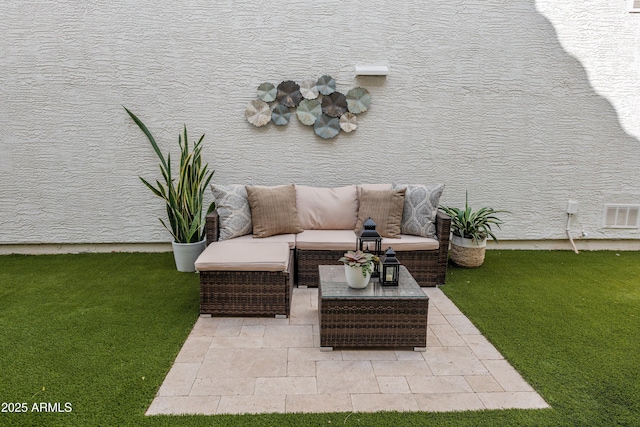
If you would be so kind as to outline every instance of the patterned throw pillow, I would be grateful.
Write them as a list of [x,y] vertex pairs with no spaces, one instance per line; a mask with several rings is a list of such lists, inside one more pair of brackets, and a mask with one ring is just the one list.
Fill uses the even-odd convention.
[[440,198],[444,188],[444,184],[438,184],[434,186],[416,185],[400,185],[394,184],[392,188],[399,189],[406,188],[404,207],[402,218],[401,230],[403,234],[425,237],[433,237],[436,233],[435,221]]
[[211,185],[219,218],[220,231],[219,240],[226,240],[252,233],[252,229],[251,212],[246,190],[244,185],[229,185],[225,186],[215,185]]

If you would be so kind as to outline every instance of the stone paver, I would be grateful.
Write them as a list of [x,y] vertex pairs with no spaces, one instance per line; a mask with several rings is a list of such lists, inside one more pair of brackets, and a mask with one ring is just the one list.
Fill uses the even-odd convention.
[[220,399],[220,396],[174,396],[168,397],[160,396],[155,398],[153,402],[147,411],[145,415],[156,415],[167,414],[171,415],[190,414],[195,414],[212,415],[216,413]]
[[317,372],[318,392],[329,394],[346,393],[350,394],[357,393],[381,393],[378,385],[371,361],[357,361],[349,360],[347,361],[321,361],[317,362]]
[[353,410],[355,412],[376,412],[382,410],[379,408],[385,408],[385,410],[402,411],[419,411],[419,407],[413,394],[352,394]]
[[196,378],[201,365],[200,363],[175,363],[170,371],[167,375],[163,383],[158,392],[158,396],[188,396]]
[[547,404],[494,347],[438,288],[423,288],[430,299],[426,351],[417,352],[404,349],[386,350],[373,349],[321,351],[319,347],[319,331],[317,311],[318,289],[296,288],[293,294],[291,318],[199,318],[148,410],[147,415],[170,414],[314,413],[323,412],[424,411],[452,411],[517,408],[529,409],[548,408]]

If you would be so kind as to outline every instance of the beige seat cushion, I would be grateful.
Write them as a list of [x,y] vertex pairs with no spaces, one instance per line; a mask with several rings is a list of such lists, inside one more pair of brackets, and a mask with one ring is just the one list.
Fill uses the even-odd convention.
[[296,235],[294,234],[285,234],[275,235],[263,238],[256,238],[250,234],[235,238],[225,241],[231,243],[254,243],[258,244],[263,243],[287,243],[290,249],[295,249]]
[[298,233],[303,231],[299,224],[296,202],[295,188],[293,184],[273,187],[259,186],[246,186],[247,194],[251,211],[254,237],[261,238],[279,234]]
[[210,244],[195,262],[195,266],[198,271],[263,271],[278,272],[287,271],[289,266],[289,258],[290,252],[288,244],[283,242],[275,243],[236,243],[229,241],[223,241],[221,242],[214,242]]
[[377,226],[376,229],[382,237],[398,238],[401,232],[402,215],[404,206],[404,199],[406,188],[385,190],[370,190],[361,186],[360,191],[358,218],[355,230],[357,232],[363,228],[363,224],[370,216]]
[[353,230],[305,230],[304,232],[296,235],[296,248],[304,250],[355,250],[356,244],[356,236]]
[[295,185],[298,216],[301,227],[306,230],[313,230],[317,229],[326,230],[339,230],[354,229],[357,219],[358,204],[356,187],[355,185],[333,188],[324,188]]
[[437,250],[439,247],[439,241],[434,238],[423,237],[411,235],[406,235],[402,234],[397,238],[383,238],[381,243],[383,252],[390,247],[397,252],[417,250]]

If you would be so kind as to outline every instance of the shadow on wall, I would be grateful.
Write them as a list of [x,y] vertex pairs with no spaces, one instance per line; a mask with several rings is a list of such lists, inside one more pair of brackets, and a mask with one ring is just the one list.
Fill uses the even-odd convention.
[[[568,197],[591,204],[583,219],[595,228],[600,222],[601,206],[612,193],[628,193],[636,202],[640,201],[640,191],[632,186],[640,179],[638,140],[624,131],[611,104],[595,92],[581,63],[563,49],[551,23],[535,9],[535,2],[518,0],[511,2],[483,2],[473,3],[445,2],[429,3],[430,13],[419,12],[425,5],[413,5],[412,22],[403,44],[416,52],[409,57],[408,68],[415,73],[402,90],[411,91],[419,101],[401,113],[417,127],[404,133],[404,138],[423,138],[432,159],[445,159],[447,189],[444,194],[447,202],[463,203],[465,188],[477,199],[516,212],[501,234],[518,238],[546,238],[561,233],[560,228],[545,235],[544,229],[533,229],[529,236],[523,225],[547,221],[550,213],[562,222]],[[422,159],[418,156],[407,169],[423,167]],[[419,84],[426,81],[427,85],[421,88]]]

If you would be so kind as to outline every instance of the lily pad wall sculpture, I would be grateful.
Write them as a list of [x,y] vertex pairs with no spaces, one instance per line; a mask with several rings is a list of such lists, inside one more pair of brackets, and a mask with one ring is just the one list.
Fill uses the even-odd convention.
[[298,119],[304,124],[309,126],[313,125],[322,113],[322,109],[320,100],[315,99],[303,99],[297,108],[296,112]]
[[[257,90],[257,99],[250,102],[245,111],[246,119],[254,126],[263,126],[272,121],[277,125],[282,126],[289,124],[293,111],[302,124],[314,127],[314,133],[320,137],[326,139],[335,138],[341,131],[348,133],[356,130],[358,126],[356,115],[367,111],[371,104],[371,97],[367,89],[359,87],[349,90],[346,95],[336,90],[336,82],[330,75],[324,75],[318,79],[308,79],[299,84],[291,80],[284,81],[277,85],[267,82],[260,84]],[[276,105],[268,105],[275,102]]]
[[340,117],[339,121],[340,127],[344,132],[348,133],[354,131],[357,127],[357,118],[354,114],[347,112]]
[[280,125],[280,126],[288,124],[290,119],[291,114],[288,108],[282,104],[277,106],[272,110],[271,117],[273,121],[276,125]]
[[325,139],[329,139],[334,137],[338,135],[340,128],[339,120],[335,117],[331,117],[325,114],[322,114],[319,119],[315,122],[314,126],[314,130],[317,135]]
[[300,102],[302,98],[300,91],[300,86],[292,81],[284,81],[278,85],[276,99],[283,105],[290,107],[296,107]]
[[258,98],[265,102],[273,102],[276,98],[277,91],[276,87],[272,84],[267,82],[268,83],[262,83],[258,88]]
[[346,96],[346,102],[350,113],[357,114],[367,111],[369,107],[371,102],[371,98],[369,93],[366,89],[359,87],[349,90]]
[[330,76],[326,75],[319,78],[317,82],[317,87],[319,92],[324,95],[329,95],[336,90],[336,81]]
[[329,95],[322,98],[322,109],[323,113],[329,116],[334,117],[339,117],[347,111],[347,104],[346,99],[344,95],[338,92],[334,92]]
[[261,100],[254,100],[250,102],[245,111],[245,115],[248,121],[253,125],[258,127],[266,125],[270,121],[271,117],[271,111],[269,105],[265,102]]
[[302,96],[306,99],[312,100],[318,98],[319,93],[317,86],[316,81],[317,80],[309,79],[304,81],[300,85],[300,91]]

